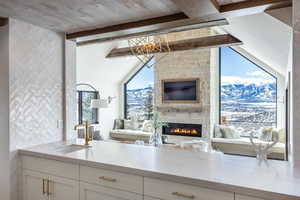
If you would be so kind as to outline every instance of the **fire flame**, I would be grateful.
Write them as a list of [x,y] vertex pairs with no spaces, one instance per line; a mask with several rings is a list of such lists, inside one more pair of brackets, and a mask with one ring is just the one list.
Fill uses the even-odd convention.
[[195,129],[191,129],[179,128],[174,128],[173,130],[172,128],[170,132],[173,133],[185,134],[189,135],[189,134],[193,135],[197,135],[198,133],[199,132]]

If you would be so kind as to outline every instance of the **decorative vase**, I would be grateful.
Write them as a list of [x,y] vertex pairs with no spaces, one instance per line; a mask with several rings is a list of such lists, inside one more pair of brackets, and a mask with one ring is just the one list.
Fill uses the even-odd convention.
[[259,162],[260,163],[264,162],[267,163],[268,155],[271,151],[272,148],[278,143],[279,139],[279,137],[278,132],[275,131],[271,133],[274,135],[274,141],[273,141],[269,143],[263,144],[261,143],[257,144],[254,142],[254,138],[253,133],[250,133],[250,138],[249,138],[254,150],[256,153],[256,157]]
[[158,131],[154,130],[151,136],[150,135],[149,144],[154,146],[157,147],[163,144],[162,139],[162,134]]

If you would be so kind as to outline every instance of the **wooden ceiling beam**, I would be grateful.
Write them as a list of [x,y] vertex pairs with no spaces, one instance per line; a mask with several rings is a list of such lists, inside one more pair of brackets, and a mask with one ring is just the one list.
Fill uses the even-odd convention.
[[192,0],[188,1],[184,0],[172,0],[178,7],[181,10],[188,16],[191,18],[210,18],[214,17],[223,18],[234,17],[260,13],[271,7],[286,7],[292,5],[292,0],[250,0],[239,2],[221,5],[218,0]]
[[90,37],[77,40],[77,46],[81,46],[95,43],[110,42],[110,41],[123,40],[139,37],[146,36],[153,36],[161,34],[165,34],[174,32],[185,31],[195,29],[205,28],[219,26],[227,25],[229,24],[227,20],[226,19],[222,19],[210,21],[207,21],[198,19],[190,20],[192,19],[188,19],[186,20],[182,20],[174,22],[164,23],[166,24],[157,25],[150,27],[148,27],[144,30],[137,30],[127,31],[127,34],[123,32],[119,33],[120,32],[114,32],[109,34],[105,34],[98,36],[94,36],[94,38],[90,38]]
[[132,22],[122,24],[114,25],[106,27],[83,31],[72,33],[67,34],[66,37],[68,39],[72,39],[94,35],[107,33],[112,32],[120,31],[129,29],[142,27],[147,26],[164,23],[180,20],[186,19],[189,17],[185,15],[185,14],[181,12],[176,14],[159,17],[148,19]]
[[7,24],[8,20],[7,18],[0,17],[0,27],[5,26]]
[[[224,5],[220,5],[219,7],[219,11],[222,13],[224,12],[237,11],[242,9],[246,9],[255,7],[259,7],[264,6],[262,7],[271,6],[281,6],[279,5],[286,6],[290,6],[292,5],[292,1],[290,0],[247,0],[249,1],[245,1],[234,3]],[[215,0],[211,0],[213,1]]]
[[[210,48],[214,48],[226,46],[241,45],[242,41],[229,34],[223,34],[225,35],[220,35],[203,37],[199,38],[169,42],[169,47],[172,52],[181,51],[200,49]],[[133,54],[130,48],[126,47],[127,48],[117,48],[112,50],[106,57],[106,58],[110,58],[126,56],[133,56]],[[153,53],[161,53],[163,52],[157,51]],[[165,49],[167,48],[162,48]]]

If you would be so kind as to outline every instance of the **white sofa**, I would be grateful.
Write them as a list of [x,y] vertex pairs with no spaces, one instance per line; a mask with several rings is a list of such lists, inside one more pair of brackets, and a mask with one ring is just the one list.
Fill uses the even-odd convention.
[[114,128],[110,132],[110,137],[112,140],[127,141],[131,141],[142,140],[145,142],[149,142],[150,137],[152,133],[152,124],[150,120],[141,120],[137,121],[120,119],[116,119],[114,123]]
[[[214,132],[214,136],[211,140],[211,144],[213,149],[220,151],[226,154],[238,155],[255,156],[256,156],[256,153],[253,146],[252,145],[249,138],[245,137],[241,137],[239,136],[235,138],[224,138],[224,136],[220,136],[217,132],[218,131],[216,127],[220,127],[220,125],[215,125]],[[271,159],[285,160],[285,153],[286,149],[285,144],[285,134],[283,129],[279,131],[279,142],[271,149],[271,153],[267,157]],[[261,143],[262,144],[268,143],[268,142],[255,138],[254,141],[257,144]]]
[[[213,149],[218,150],[226,154],[238,155],[255,156],[256,156],[256,154],[252,145],[249,138],[228,139],[226,138],[213,138],[212,137],[211,142]],[[268,158],[273,159],[285,160],[285,144],[283,143],[277,143],[272,149],[270,155],[269,153]],[[256,143],[267,143],[258,139],[254,139],[255,144]]]
[[110,135],[111,139],[119,140],[124,141],[130,141],[143,140],[145,142],[149,142],[150,137],[151,133],[152,132],[145,132],[140,130],[122,129],[115,129],[110,131]]

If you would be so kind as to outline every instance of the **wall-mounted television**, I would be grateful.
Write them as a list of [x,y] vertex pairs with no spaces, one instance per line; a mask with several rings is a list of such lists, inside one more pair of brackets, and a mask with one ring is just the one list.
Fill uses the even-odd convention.
[[198,87],[199,89],[199,80],[198,78],[194,78],[192,79],[174,79],[162,80],[162,102],[165,103],[195,103],[199,102]]

